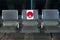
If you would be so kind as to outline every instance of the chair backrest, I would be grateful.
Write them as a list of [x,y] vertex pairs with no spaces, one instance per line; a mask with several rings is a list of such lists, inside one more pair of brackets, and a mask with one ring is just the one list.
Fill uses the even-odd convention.
[[36,10],[22,10],[23,21],[24,20],[30,20],[32,19],[27,19],[27,16],[28,12],[32,12],[33,14],[32,18],[33,16],[33,20],[38,20],[38,11]]
[[57,26],[58,24],[59,15],[59,11],[56,9],[45,9],[43,10],[42,11],[42,21],[43,19],[41,26],[42,24],[42,28],[44,26]]
[[2,19],[5,21],[11,21],[18,20],[18,10],[2,10]]
[[42,19],[45,20],[55,20],[59,19],[59,11],[56,9],[57,10],[53,9],[46,9],[42,10]]

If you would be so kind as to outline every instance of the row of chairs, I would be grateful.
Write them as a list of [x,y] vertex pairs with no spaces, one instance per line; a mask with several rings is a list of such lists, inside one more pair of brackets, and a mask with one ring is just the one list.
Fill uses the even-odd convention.
[[[47,33],[56,33],[60,32],[60,31],[59,27],[60,29],[59,24],[59,11],[56,9],[46,9],[42,10],[42,18],[41,27],[40,25],[41,29],[44,28],[44,32]],[[18,28],[19,29],[20,28],[19,24],[18,15],[18,10],[2,10],[2,15],[3,25],[0,29],[0,32],[8,32],[8,33],[12,32],[16,32],[16,30],[14,29]],[[21,19],[23,20],[22,25],[23,23],[22,28],[20,32],[25,33],[35,33],[33,32],[38,33],[40,33],[40,31],[37,26],[38,25],[38,21],[39,17],[38,19],[39,15],[38,17],[38,11],[36,10],[34,10],[34,19],[32,20],[27,20],[26,17],[26,10],[23,10],[22,13],[23,18]],[[5,26],[6,26],[6,27],[5,28]],[[29,28],[29,26],[30,26],[30,27]]]
[[[10,32],[16,32],[16,29],[17,29],[17,31],[20,31],[21,33],[26,33],[27,32],[27,33],[31,33],[33,31],[33,32],[37,32],[38,31],[38,29],[36,29],[37,27],[33,27],[33,26],[36,26],[37,25],[37,20],[38,20],[38,13],[37,10],[34,10],[34,12],[35,14],[34,14],[34,19],[33,20],[28,20],[26,19],[26,12],[27,10],[24,10],[22,11],[22,16],[24,17],[22,19],[24,21],[22,22],[22,26],[20,27],[20,25],[19,25],[19,19],[18,19],[18,10],[2,10],[2,20],[3,20],[3,24],[2,27],[0,28],[0,32],[7,32],[7,33],[10,33]],[[27,29],[30,29],[29,31],[28,30],[26,30],[26,27]],[[28,26],[30,26],[29,28]],[[31,23],[32,23],[32,24]],[[30,25],[31,25],[31,26]],[[32,26],[32,27],[31,27]],[[22,28],[21,27],[22,27]],[[33,29],[34,29],[34,30]],[[20,30],[21,30],[21,31]],[[36,30],[36,31],[35,30]]]

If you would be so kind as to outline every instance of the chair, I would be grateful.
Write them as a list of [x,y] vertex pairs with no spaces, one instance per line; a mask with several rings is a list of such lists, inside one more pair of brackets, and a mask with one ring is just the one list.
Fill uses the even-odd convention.
[[43,26],[40,26],[45,28],[45,32],[48,33],[53,33],[60,32],[60,30],[58,26],[59,22],[58,23],[59,17],[59,11],[56,9],[43,9],[42,12],[42,21],[41,25]]
[[27,11],[29,11],[29,10],[24,10],[22,10],[22,18],[23,16],[22,20],[23,20],[22,24],[23,26],[21,30],[22,33],[39,33],[39,29],[37,28],[38,20],[38,11],[36,10],[30,10],[30,11],[33,11],[34,17],[33,19],[27,19],[26,14]]
[[3,27],[0,28],[0,32],[5,32],[9,33],[12,32],[16,32],[15,28],[17,28],[15,27],[19,28],[18,15],[18,10],[2,10],[2,17],[3,23]]

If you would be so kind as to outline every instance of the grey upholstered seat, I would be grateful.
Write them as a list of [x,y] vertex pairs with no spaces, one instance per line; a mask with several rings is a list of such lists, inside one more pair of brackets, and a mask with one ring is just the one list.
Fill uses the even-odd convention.
[[46,9],[42,10],[42,20],[43,20],[41,25],[43,25],[40,27],[45,27],[46,30],[44,31],[49,32],[59,32],[58,23],[59,25],[58,19],[59,21],[59,11],[56,9]]
[[15,32],[15,28],[18,27],[19,27],[18,16],[18,10],[2,10],[2,15],[3,25],[0,29],[1,32],[9,32],[7,33],[11,32]]
[[[32,19],[27,20],[29,19],[27,19],[26,14],[27,10],[22,10],[23,22],[22,21],[23,26],[21,30],[22,33],[27,33],[25,32],[30,33],[35,33],[33,32],[38,33],[39,31],[37,27],[38,21],[37,22],[38,18],[38,11],[36,10],[32,10],[34,15],[34,18]],[[28,11],[29,11],[29,10],[28,9]],[[31,11],[31,10],[30,9],[30,11]]]

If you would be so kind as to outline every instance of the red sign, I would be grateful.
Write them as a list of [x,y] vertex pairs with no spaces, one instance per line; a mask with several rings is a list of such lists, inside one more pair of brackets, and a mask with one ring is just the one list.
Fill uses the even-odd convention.
[[33,12],[29,11],[28,13],[27,11],[27,17],[32,18],[34,16]]

